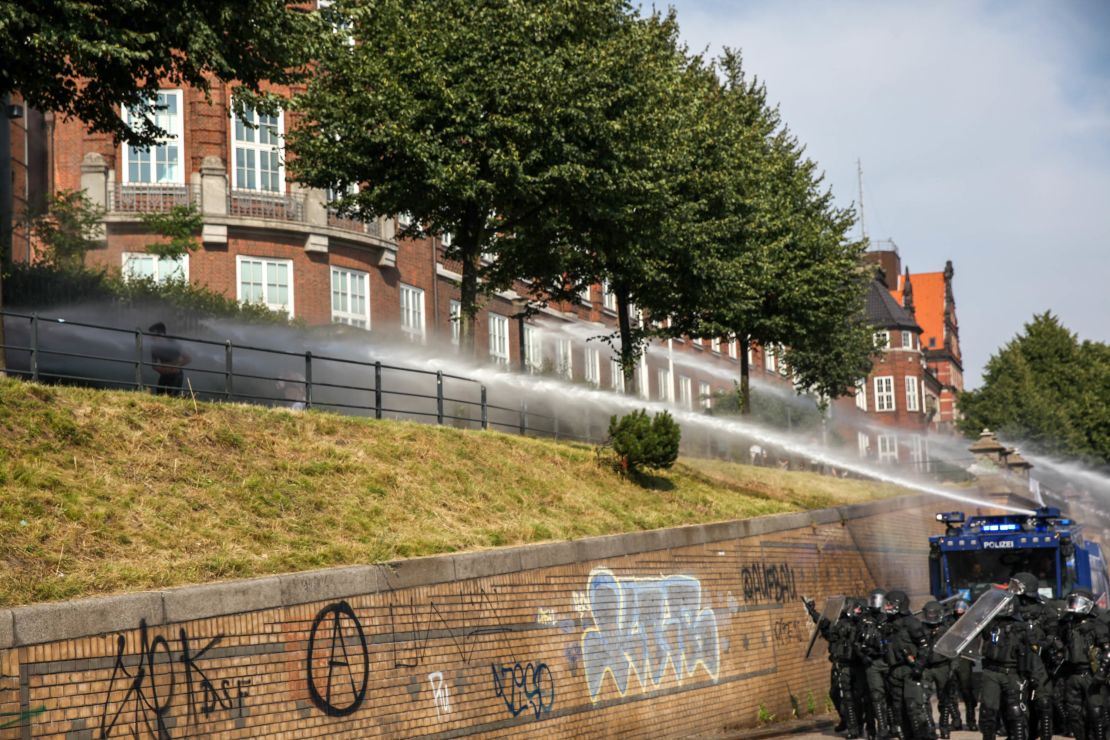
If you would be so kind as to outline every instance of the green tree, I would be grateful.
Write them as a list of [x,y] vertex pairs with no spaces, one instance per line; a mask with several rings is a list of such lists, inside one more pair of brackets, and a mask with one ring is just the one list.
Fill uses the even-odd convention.
[[[170,3],[152,3],[145,0],[21,0],[0,5],[0,95],[18,93],[29,106],[83,121],[93,132],[103,132],[135,145],[150,144],[165,134],[153,122],[154,103],[149,93],[164,84],[183,85],[208,92],[213,79],[235,84],[244,91],[258,91],[263,81],[288,84],[302,78],[320,27],[315,14],[281,0],[180,0]],[[118,115],[121,104],[139,113],[126,122]]]
[[149,253],[168,259],[177,259],[199,248],[198,236],[203,228],[203,218],[194,203],[184,206],[178,205],[165,212],[144,213],[140,218],[146,227],[155,234],[164,237],[163,241],[149,243],[145,246]]
[[103,241],[103,227],[104,209],[91,202],[83,191],[67,190],[63,189],[51,197],[45,209],[30,219],[31,232],[44,246],[43,261],[58,268],[73,269],[83,265],[85,254]]
[[322,53],[310,86],[297,100],[303,123],[290,134],[291,172],[301,182],[346,194],[335,202],[340,210],[365,219],[408,212],[412,222],[400,235],[453,234],[444,256],[460,266],[460,342],[466,352],[473,353],[475,318],[484,296],[509,286],[514,278],[528,278],[546,286],[566,268],[557,244],[566,242],[565,193],[575,192],[588,171],[582,164],[590,138],[596,96],[606,94],[615,82],[604,80],[593,66],[599,49],[627,22],[627,8],[623,0],[579,0],[563,3],[524,3],[513,0],[378,0],[372,4],[340,1],[327,12],[354,39],[339,38]]
[[681,429],[668,412],[663,411],[650,418],[645,410],[636,410],[622,417],[612,416],[609,425],[609,444],[617,455],[619,465],[625,473],[636,473],[646,468],[669,469],[677,459],[681,437]]
[[985,368],[983,384],[979,389],[959,394],[958,405],[962,416],[957,425],[966,435],[975,436],[986,426],[999,433],[1003,438],[1028,445],[1035,451],[1076,457],[1091,463],[1110,464],[1110,348],[1105,344],[1087,341],[1081,342],[1050,311],[1034,316],[1021,333],[992,355]]

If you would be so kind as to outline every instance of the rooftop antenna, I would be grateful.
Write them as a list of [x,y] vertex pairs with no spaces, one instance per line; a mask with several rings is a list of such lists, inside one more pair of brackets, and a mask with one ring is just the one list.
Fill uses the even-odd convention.
[[865,224],[864,213],[863,182],[863,173],[861,161],[858,157],[857,160],[858,185],[859,193],[859,218],[861,238],[862,241],[866,241],[867,237]]

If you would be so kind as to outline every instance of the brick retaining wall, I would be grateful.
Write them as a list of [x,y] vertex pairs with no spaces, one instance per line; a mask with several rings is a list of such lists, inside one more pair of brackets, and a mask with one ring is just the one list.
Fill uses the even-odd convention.
[[927,534],[936,532],[934,498],[910,497],[857,506],[517,548],[400,561],[0,611],[0,726],[1,738],[198,737],[381,737],[486,735],[675,737],[754,725],[761,705],[780,718],[790,717],[793,701],[801,712],[824,711],[828,672],[821,645],[809,662],[802,658],[811,627],[799,597],[868,592],[876,583],[909,591],[918,606],[927,592]]

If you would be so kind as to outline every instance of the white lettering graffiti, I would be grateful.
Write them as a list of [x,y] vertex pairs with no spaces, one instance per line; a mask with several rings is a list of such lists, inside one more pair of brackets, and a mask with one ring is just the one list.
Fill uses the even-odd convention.
[[591,700],[597,702],[607,675],[611,675],[620,696],[625,697],[634,674],[642,691],[657,687],[663,682],[670,665],[679,683],[694,675],[700,665],[713,681],[718,680],[720,665],[720,647],[716,617],[711,608],[702,606],[702,585],[697,578],[677,575],[653,578],[617,578],[608,568],[596,568],[591,572],[587,591],[592,624],[582,634],[582,662]]
[[433,699],[438,717],[451,712],[451,708],[448,687],[444,680],[442,672],[437,671],[428,674],[427,678],[432,687]]

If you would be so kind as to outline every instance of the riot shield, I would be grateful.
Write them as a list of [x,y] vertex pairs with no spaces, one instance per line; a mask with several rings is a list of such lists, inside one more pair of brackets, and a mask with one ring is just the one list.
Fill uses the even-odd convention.
[[810,658],[819,633],[819,625],[822,620],[827,620],[830,628],[837,623],[842,613],[847,598],[843,595],[835,595],[827,598],[825,606],[818,621],[814,626],[807,648],[805,655],[805,660]]
[[985,627],[993,619],[1014,599],[1015,595],[1006,590],[992,589],[979,597],[975,602],[934,645],[933,651],[949,658],[954,658],[964,652],[965,650]]

